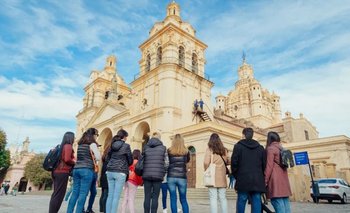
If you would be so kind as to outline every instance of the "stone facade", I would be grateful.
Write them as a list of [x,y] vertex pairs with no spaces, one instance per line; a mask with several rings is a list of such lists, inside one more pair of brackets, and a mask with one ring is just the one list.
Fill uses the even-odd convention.
[[11,190],[13,186],[14,186],[17,181],[19,184],[19,192],[23,191],[27,191],[28,187],[31,186],[33,191],[37,190],[37,187],[24,177],[24,171],[26,163],[32,159],[35,155],[35,153],[29,151],[29,146],[30,142],[28,136],[23,143],[21,147],[17,146],[10,147],[11,163],[11,165],[8,170],[6,176],[4,180],[10,183]]
[[[154,24],[150,31],[148,39],[139,46],[141,55],[139,72],[129,86],[124,81],[117,71],[117,60],[115,56],[108,57],[103,70],[91,72],[89,81],[86,87],[82,110],[77,114],[77,139],[87,128],[94,127],[100,131],[98,142],[103,146],[108,141],[122,128],[129,132],[128,142],[133,149],[141,149],[151,132],[157,131],[162,134],[162,140],[166,146],[170,146],[173,135],[177,133],[182,134],[191,154],[191,160],[188,166],[188,187],[203,187],[202,180],[204,155],[210,135],[214,132],[219,134],[226,148],[231,151],[235,143],[241,139],[243,127],[253,127],[255,131],[255,138],[265,146],[267,132],[273,130],[278,132],[282,138],[285,146],[293,151],[308,151],[313,165],[313,172],[316,177],[331,177],[339,175],[346,178],[350,183],[350,164],[349,160],[350,140],[347,136],[338,136],[327,138],[318,138],[318,133],[315,127],[302,115],[295,120],[289,112],[282,120],[279,96],[264,89],[254,77],[253,67],[247,63],[244,56],[242,65],[238,69],[239,78],[233,90],[226,95],[217,95],[215,110],[211,103],[211,89],[214,84],[206,77],[205,66],[205,51],[207,46],[196,37],[196,32],[190,24],[182,20],[180,16],[180,7],[177,3],[173,2],[167,6],[165,19]],[[309,198],[310,175],[307,168],[303,167],[292,168],[289,173],[293,187],[293,200],[305,200]],[[192,106],[195,99],[204,101],[204,109],[197,110]]]

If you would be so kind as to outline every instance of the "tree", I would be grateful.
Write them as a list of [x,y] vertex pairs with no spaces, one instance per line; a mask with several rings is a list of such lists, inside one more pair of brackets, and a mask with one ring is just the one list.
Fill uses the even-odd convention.
[[8,168],[9,168],[11,162],[10,159],[10,151],[5,149],[7,144],[7,139],[6,134],[1,128],[0,131],[0,181],[4,179],[6,174]]
[[27,163],[25,167],[25,172],[24,176],[29,180],[36,186],[40,186],[38,187],[40,188],[46,184],[49,183],[51,183],[51,173],[43,169],[43,163],[46,156],[45,154],[38,154],[29,161]]

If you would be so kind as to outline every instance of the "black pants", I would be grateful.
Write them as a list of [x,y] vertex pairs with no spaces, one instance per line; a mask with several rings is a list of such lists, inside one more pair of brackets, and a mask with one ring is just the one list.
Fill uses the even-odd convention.
[[69,175],[68,173],[53,173],[52,175],[54,187],[54,190],[51,197],[49,207],[49,213],[56,213],[58,212],[60,208],[66,192]]
[[108,195],[108,188],[102,188],[101,196],[99,202],[100,208],[100,212],[104,212],[105,213],[106,211],[106,203]]
[[144,180],[144,213],[156,213],[157,211],[158,205],[158,201],[161,185],[162,181],[152,181]]

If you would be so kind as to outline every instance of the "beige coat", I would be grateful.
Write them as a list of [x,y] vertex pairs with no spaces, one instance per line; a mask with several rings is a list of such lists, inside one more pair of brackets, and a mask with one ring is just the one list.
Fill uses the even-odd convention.
[[[214,154],[213,157],[213,161],[215,165],[216,163],[215,178],[215,187],[220,188],[226,188],[227,186],[227,178],[225,165],[220,155]],[[211,159],[211,155],[212,153],[210,149],[208,148],[207,148],[204,159],[204,170],[206,170],[209,166]],[[227,161],[226,162],[227,165],[230,165],[229,159],[227,156],[227,152],[226,155],[222,158]]]

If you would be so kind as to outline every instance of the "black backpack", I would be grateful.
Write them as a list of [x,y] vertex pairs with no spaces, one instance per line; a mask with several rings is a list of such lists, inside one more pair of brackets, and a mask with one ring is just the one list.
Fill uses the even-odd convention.
[[47,171],[54,171],[57,167],[60,161],[61,147],[62,146],[58,145],[56,147],[50,150],[45,158],[44,162],[43,163],[43,168]]
[[287,169],[293,167],[294,167],[295,163],[294,162],[293,155],[291,151],[287,149],[281,148],[280,151],[280,164],[279,164],[283,169]]
[[142,176],[144,167],[144,155],[142,155],[140,159],[138,161],[135,166],[134,171],[136,174],[136,175],[141,176]]

